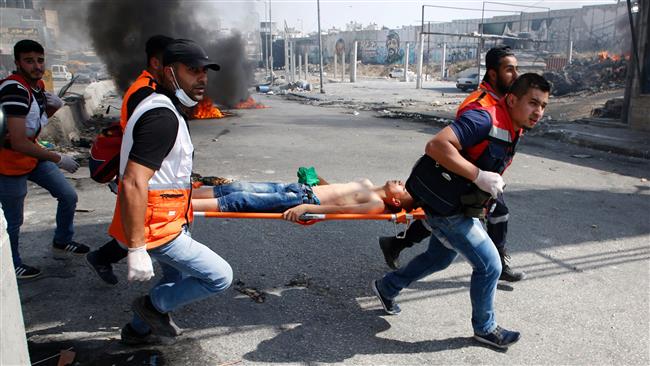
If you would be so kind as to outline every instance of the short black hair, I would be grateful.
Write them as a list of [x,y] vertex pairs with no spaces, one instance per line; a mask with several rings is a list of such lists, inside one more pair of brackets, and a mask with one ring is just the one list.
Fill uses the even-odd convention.
[[533,88],[538,89],[544,92],[550,93],[551,87],[550,83],[542,76],[538,74],[534,73],[526,73],[521,75],[514,81],[509,90],[509,93],[518,96],[516,97],[521,97],[527,93],[529,89]]
[[145,50],[147,58],[147,65],[151,57],[159,57],[162,59],[162,55],[165,49],[174,39],[170,37],[163,35],[154,35],[147,40],[145,46]]
[[35,41],[30,39],[26,39],[17,42],[14,46],[14,57],[17,62],[20,58],[20,54],[25,53],[33,52],[44,53],[44,49],[42,45]]
[[498,46],[490,49],[486,54],[485,58],[486,70],[498,70],[502,59],[509,56],[514,56],[514,54],[509,46]]

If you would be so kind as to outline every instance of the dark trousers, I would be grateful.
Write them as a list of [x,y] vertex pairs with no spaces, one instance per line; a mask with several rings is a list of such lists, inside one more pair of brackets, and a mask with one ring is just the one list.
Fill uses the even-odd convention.
[[97,251],[97,260],[100,264],[107,265],[119,262],[121,260],[127,256],[128,250],[121,247],[115,239],[113,239],[106,243],[101,247]]

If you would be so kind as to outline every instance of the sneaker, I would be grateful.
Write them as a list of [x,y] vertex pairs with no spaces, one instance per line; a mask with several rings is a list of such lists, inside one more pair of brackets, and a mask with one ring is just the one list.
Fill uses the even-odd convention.
[[517,342],[520,338],[520,333],[515,331],[510,331],[503,328],[498,325],[495,330],[485,335],[474,334],[474,338],[478,341],[482,343],[487,344],[500,349],[506,349],[513,344]]
[[52,249],[55,257],[60,258],[65,257],[69,255],[74,255],[78,256],[87,254],[91,250],[88,246],[78,243],[74,241],[70,241],[69,243],[62,243],[64,244],[53,242]]
[[41,275],[41,271],[39,269],[29,266],[25,264],[22,264],[16,267],[15,268],[15,274],[17,279],[28,279],[37,277]]
[[397,303],[393,300],[387,298],[382,295],[379,290],[377,286],[377,280],[373,280],[371,283],[371,287],[374,293],[380,301],[386,313],[390,315],[398,315],[401,311],[401,309]]
[[171,317],[171,313],[162,313],[155,309],[152,304],[149,296],[147,295],[135,299],[132,305],[133,311],[145,321],[152,329],[156,333],[162,336],[173,337],[180,335],[182,331],[175,323]]
[[393,237],[388,236],[386,237],[379,237],[379,245],[381,249],[386,263],[390,268],[394,270],[398,269],[399,265],[398,258],[400,253],[403,248],[396,241],[400,239]]
[[146,334],[142,335],[134,330],[130,323],[127,323],[121,330],[120,338],[120,342],[126,345],[135,346],[139,345],[152,344],[159,343],[161,340],[157,337],[150,331]]
[[100,254],[96,251],[93,251],[86,254],[85,258],[86,262],[91,269],[95,272],[100,279],[107,283],[111,285],[115,285],[118,283],[118,279],[114,273],[111,264],[103,265],[105,264],[100,264],[97,257]]

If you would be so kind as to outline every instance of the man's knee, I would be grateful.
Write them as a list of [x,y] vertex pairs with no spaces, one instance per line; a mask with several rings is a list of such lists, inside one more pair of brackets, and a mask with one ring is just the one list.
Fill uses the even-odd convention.
[[213,292],[217,293],[225,290],[231,286],[233,279],[233,271],[231,266],[224,260],[222,264],[220,262],[218,270],[211,274],[209,278],[206,282],[207,287]]
[[65,189],[60,192],[56,197],[61,203],[63,203],[67,205],[76,205],[78,201],[78,196],[76,192],[72,187],[68,187],[68,189]]

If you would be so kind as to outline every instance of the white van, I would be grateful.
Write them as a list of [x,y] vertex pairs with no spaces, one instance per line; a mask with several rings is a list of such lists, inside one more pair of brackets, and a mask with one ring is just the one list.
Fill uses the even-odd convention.
[[51,70],[52,68],[52,76],[53,80],[64,81],[70,81],[72,78],[72,74],[70,73],[65,65],[52,65]]

